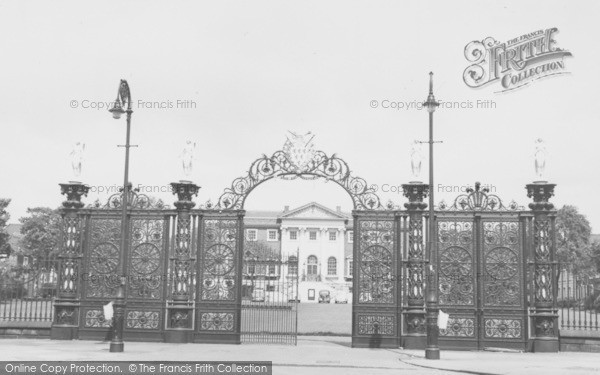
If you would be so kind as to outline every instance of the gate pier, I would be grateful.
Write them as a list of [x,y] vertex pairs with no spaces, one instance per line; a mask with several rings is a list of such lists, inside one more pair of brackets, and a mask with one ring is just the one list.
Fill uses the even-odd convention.
[[172,255],[170,259],[170,294],[167,303],[167,326],[164,337],[165,342],[176,343],[186,343],[192,341],[194,309],[193,294],[194,290],[193,283],[195,272],[195,259],[192,249],[192,219],[190,211],[196,204],[192,201],[192,196],[197,196],[200,187],[189,181],[171,183],[173,194],[177,195],[178,199],[174,204],[177,209],[177,215],[175,233],[175,243]]
[[558,352],[559,348],[558,333],[558,316],[556,306],[556,285],[557,271],[555,233],[555,222],[556,212],[553,204],[548,201],[554,194],[555,184],[551,184],[545,181],[540,181],[526,185],[528,197],[533,198],[533,202],[529,204],[533,214],[533,245],[534,269],[533,273],[534,283],[534,308],[531,316],[534,335],[532,339],[532,348],[534,352]]
[[67,196],[67,200],[62,203],[63,206],[61,210],[62,218],[61,245],[61,252],[59,256],[59,272],[58,297],[54,304],[54,318],[51,328],[51,339],[62,340],[70,340],[78,337],[80,300],[79,296],[80,290],[80,272],[82,253],[82,226],[79,211],[84,205],[81,201],[81,196],[86,196],[89,190],[88,186],[79,182],[70,182],[66,184],[60,184],[62,194]]
[[408,245],[408,252],[405,256],[406,282],[402,284],[406,289],[407,304],[403,307],[404,333],[401,346],[410,349],[425,349],[426,345],[424,292],[424,281],[425,259],[423,240],[423,211],[428,205],[422,201],[427,197],[429,186],[420,182],[413,182],[402,185],[404,196],[408,198],[409,202],[404,204],[409,214]]

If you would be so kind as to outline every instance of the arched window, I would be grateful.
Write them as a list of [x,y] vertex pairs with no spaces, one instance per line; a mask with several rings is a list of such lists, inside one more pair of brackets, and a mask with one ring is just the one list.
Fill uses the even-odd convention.
[[335,276],[337,273],[337,261],[335,257],[330,257],[328,260],[328,275],[333,276]]
[[307,271],[308,281],[316,281],[316,279],[318,275],[318,260],[316,256],[312,255],[308,257],[307,262]]

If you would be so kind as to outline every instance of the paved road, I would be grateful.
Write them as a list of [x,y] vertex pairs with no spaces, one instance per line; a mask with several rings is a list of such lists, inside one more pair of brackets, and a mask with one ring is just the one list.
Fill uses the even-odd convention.
[[273,361],[275,374],[375,374],[415,374],[455,374],[460,373],[483,374],[542,374],[546,375],[561,374],[600,374],[600,353],[567,353],[545,354],[489,352],[442,352],[442,359],[438,361],[424,360],[422,351],[374,349],[351,349],[349,337],[299,337],[298,346],[265,345],[228,345],[141,343],[127,342],[125,353],[108,353],[108,342],[82,341],[57,341],[34,339],[0,339],[0,360],[13,361],[47,360],[96,361],[122,360],[127,361]]

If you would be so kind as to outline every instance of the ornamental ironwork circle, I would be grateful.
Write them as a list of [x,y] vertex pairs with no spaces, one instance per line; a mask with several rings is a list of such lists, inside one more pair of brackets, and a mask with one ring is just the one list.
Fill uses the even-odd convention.
[[142,243],[134,248],[132,253],[131,260],[131,264],[133,269],[136,273],[145,275],[150,274],[154,272],[159,268],[160,264],[160,251],[154,244],[148,243]]
[[115,272],[117,268],[119,260],[119,251],[117,247],[111,243],[105,242],[97,245],[92,252],[91,256],[91,260],[90,264],[92,269],[101,274],[107,274]]
[[517,254],[511,249],[504,247],[498,247],[489,251],[486,256],[485,263],[485,267],[487,274],[496,279],[501,280],[505,280],[513,278],[518,272],[519,263]]
[[458,322],[454,322],[456,323],[452,324],[451,329],[456,333],[460,332],[462,328],[462,327]]
[[472,257],[466,249],[456,246],[452,246],[443,251],[440,257],[440,268],[443,275],[451,279],[454,278],[461,279],[472,274],[473,265],[472,264]]
[[379,245],[374,245],[365,249],[361,256],[361,268],[365,277],[369,277],[382,281],[386,276],[390,276],[392,271],[391,264],[392,266],[392,253],[386,248]]
[[205,255],[205,268],[210,274],[218,276],[222,276],[227,274],[231,272],[234,266],[234,251],[228,246],[224,244],[215,244],[208,248]]

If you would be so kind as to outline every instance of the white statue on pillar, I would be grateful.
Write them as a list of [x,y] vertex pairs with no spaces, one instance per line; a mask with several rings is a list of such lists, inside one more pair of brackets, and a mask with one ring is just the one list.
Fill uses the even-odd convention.
[[192,140],[187,140],[184,148],[181,153],[180,158],[182,162],[183,171],[186,177],[188,177],[192,174],[193,168],[193,162],[195,157],[195,153],[196,143],[191,141]]
[[72,171],[75,177],[80,177],[82,171],[83,155],[85,148],[85,143],[80,142],[76,142],[70,154]]
[[535,153],[534,157],[535,161],[535,172],[537,177],[542,181],[544,173],[546,164],[546,155],[547,155],[546,151],[545,142],[539,137],[535,142]]
[[424,157],[423,158],[421,143],[416,140],[412,142],[411,155],[411,169],[413,178],[418,181],[420,177],[422,164]]

